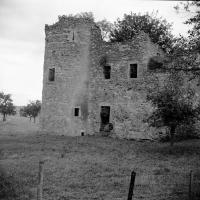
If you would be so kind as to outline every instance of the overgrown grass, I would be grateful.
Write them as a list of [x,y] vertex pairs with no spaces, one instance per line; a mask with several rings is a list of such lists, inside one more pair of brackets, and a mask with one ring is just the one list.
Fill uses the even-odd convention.
[[28,200],[32,198],[33,196],[29,190],[24,183],[20,181],[19,177],[15,177],[14,175],[8,174],[5,170],[5,169],[0,168],[0,199],[3,200]]
[[10,135],[2,133],[0,125],[0,142],[1,156],[0,163],[1,167],[5,169],[7,174],[13,176],[24,188],[25,193],[29,199],[36,199],[36,191],[38,171],[38,164],[40,159],[45,159],[44,170],[44,199],[47,200],[87,200],[91,199],[106,200],[127,199],[131,170],[136,170],[136,179],[134,193],[136,199],[147,199],[151,200],[158,199],[188,199],[188,175],[190,170],[197,170],[200,165],[199,157],[200,155],[200,145],[199,140],[189,140],[176,143],[172,150],[167,143],[150,142],[146,141],[142,142],[115,139],[103,137],[86,136],[82,137],[73,137],[46,135],[40,135],[33,131],[28,132],[22,135],[14,132]]

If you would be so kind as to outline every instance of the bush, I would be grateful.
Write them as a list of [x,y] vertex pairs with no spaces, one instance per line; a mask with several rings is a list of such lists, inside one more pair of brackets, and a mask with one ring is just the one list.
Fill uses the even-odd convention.
[[[176,128],[175,141],[180,141],[190,139],[196,139],[200,138],[199,132],[197,126],[193,124],[189,125],[185,124],[186,125],[181,125]],[[170,137],[169,133],[165,133],[167,134],[160,134],[159,136],[159,140],[162,142],[168,142],[170,141]]]
[[176,130],[176,139],[177,141],[189,139],[194,139],[199,138],[198,131],[195,125],[196,124],[193,124],[189,125],[183,125],[179,126]]

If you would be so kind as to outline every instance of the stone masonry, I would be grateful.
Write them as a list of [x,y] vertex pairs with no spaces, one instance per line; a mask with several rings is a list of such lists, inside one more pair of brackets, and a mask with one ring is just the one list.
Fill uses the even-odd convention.
[[[152,76],[152,73],[149,74],[148,66],[149,60],[153,57],[158,56],[162,57],[164,54],[157,44],[152,43],[148,35],[142,32],[135,37],[132,41],[124,43],[109,43],[102,40],[100,28],[92,21],[88,19],[68,17],[61,17],[58,22],[52,25],[45,25],[45,31],[46,37],[44,63],[43,83],[42,106],[40,121],[41,130],[49,133],[74,136],[100,134],[107,132],[114,136],[125,138],[150,138],[153,131],[143,120],[149,113],[152,109],[151,105],[146,101],[145,94],[146,96],[145,88],[147,83],[148,77]],[[162,73],[155,75],[162,77]],[[129,73],[134,73],[133,78]]]

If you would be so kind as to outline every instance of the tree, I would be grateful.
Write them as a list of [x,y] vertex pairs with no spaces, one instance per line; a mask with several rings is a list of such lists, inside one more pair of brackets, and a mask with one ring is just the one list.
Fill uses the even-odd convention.
[[11,96],[10,94],[6,94],[2,92],[0,92],[0,112],[3,116],[3,121],[6,121],[6,116],[9,115],[15,115],[16,113],[16,108],[13,104],[13,99],[12,101]]
[[178,127],[184,124],[188,125],[192,125],[199,119],[200,111],[200,103],[197,97],[194,89],[189,85],[185,84],[182,72],[173,70],[162,86],[154,88],[148,92],[147,100],[151,102],[154,108],[154,110],[150,116],[147,120],[150,126],[157,127],[161,127],[165,126],[169,128],[170,140],[171,146],[173,146],[175,133],[177,128]]
[[145,31],[144,32],[149,34],[149,36],[153,42],[158,44],[165,52],[170,52],[173,42],[173,35],[171,34],[171,30],[172,24],[167,23],[167,21],[161,18],[157,18],[157,12],[155,15],[154,13],[148,14],[148,13],[143,15],[139,14],[132,13],[130,14],[125,14],[123,19],[122,20],[118,19],[114,24],[114,27],[110,34],[110,38],[111,42],[121,42],[130,40],[137,34],[141,31]]
[[97,22],[96,24],[100,27],[101,31],[102,39],[106,41],[108,41],[110,37],[110,34],[113,29],[113,24],[105,19],[102,20]]
[[[20,113],[20,116],[23,116],[23,117],[30,117],[30,120],[31,120],[32,116],[31,116],[30,109],[29,109],[29,106],[24,106],[22,108],[21,107],[19,112]],[[31,117],[30,116],[31,116]]]
[[[189,19],[185,21],[185,24],[189,24],[192,25],[192,28],[188,31],[189,35],[192,39],[196,39],[200,37],[200,1],[185,1],[187,2],[182,3],[184,2],[179,3],[178,5],[174,7],[178,13],[181,9],[182,6],[183,8],[186,12],[190,13],[191,17],[189,17]],[[196,46],[200,47],[200,43],[197,39],[196,41],[197,42]]]
[[30,103],[30,108],[31,114],[34,119],[34,123],[35,123],[35,119],[38,115],[41,109],[41,102],[38,100],[37,99],[34,103],[34,101]]
[[[166,67],[166,70],[171,71],[171,75],[169,77],[166,81],[164,86],[160,89],[155,90],[155,91],[148,95],[147,99],[153,103],[155,110],[150,117],[149,121],[152,126],[168,126],[170,130],[171,141],[171,145],[173,145],[174,136],[176,129],[182,126],[192,127],[199,118],[200,110],[200,105],[199,101],[196,101],[196,96],[195,92],[194,87],[189,87],[189,82],[196,78],[199,82],[196,84],[199,85],[200,83],[200,59],[199,55],[200,51],[200,41],[199,43],[200,36],[199,32],[200,22],[200,12],[196,8],[200,7],[200,3],[194,2],[187,2],[182,4],[187,12],[191,12],[190,8],[192,8],[193,16],[184,23],[189,24],[195,25],[188,31],[189,35],[188,37],[184,37],[180,35],[180,37],[175,39],[173,46],[170,53],[165,61],[164,67]],[[181,79],[180,74],[184,74],[184,77],[188,79],[188,83],[183,83],[183,76]],[[178,6],[176,9],[179,10]]]
[[[188,3],[188,10],[190,13],[189,7],[194,10],[192,11],[195,13],[194,16],[189,18],[189,19],[184,23],[189,24],[193,26],[191,30],[189,30],[190,38],[190,39],[194,45],[194,50],[197,50],[200,54],[200,2],[198,1],[194,1],[190,3]],[[187,6],[186,9],[187,11]]]
[[200,2],[198,1],[185,1],[187,2],[182,2],[178,4],[175,8],[178,13],[182,10],[188,13],[189,13],[190,17],[185,22],[185,24],[187,24],[191,25],[191,27],[188,31],[188,37],[186,37],[180,36],[176,41],[174,46],[173,53],[170,57],[174,64],[183,70],[192,72],[193,76],[192,78],[198,78],[199,82],[199,86],[200,84]]
[[20,110],[20,116],[27,117],[29,117],[30,121],[31,121],[32,116],[30,106],[30,104],[26,105],[28,106],[23,106]]
[[34,122],[35,124],[35,119],[38,115],[41,109],[41,102],[38,100],[34,101],[32,101],[28,104],[26,105],[28,106],[23,107],[22,111],[21,111],[23,114],[23,116],[29,117],[31,121],[32,116],[34,118]]

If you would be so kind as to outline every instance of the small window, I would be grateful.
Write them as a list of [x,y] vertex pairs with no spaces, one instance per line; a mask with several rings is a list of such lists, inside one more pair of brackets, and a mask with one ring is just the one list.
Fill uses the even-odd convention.
[[55,79],[55,68],[51,68],[50,70],[49,68],[49,81],[54,81]]
[[74,107],[74,116],[80,116],[80,109],[76,107],[75,109]]
[[112,66],[104,66],[103,71],[105,79],[110,79],[111,67]]
[[130,78],[137,78],[137,64],[130,64]]

